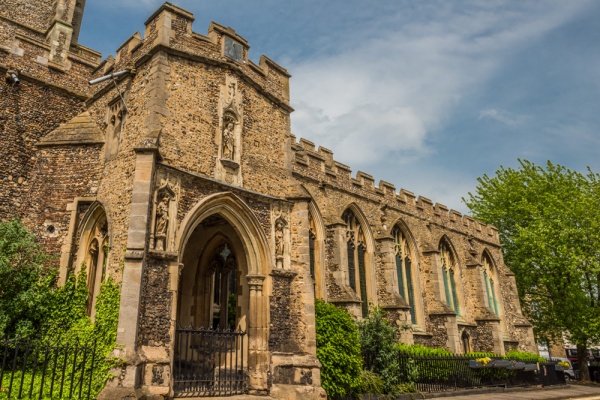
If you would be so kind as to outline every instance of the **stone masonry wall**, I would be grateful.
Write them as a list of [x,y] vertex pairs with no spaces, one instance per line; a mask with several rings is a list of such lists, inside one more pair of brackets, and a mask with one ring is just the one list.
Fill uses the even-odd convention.
[[[169,288],[169,275],[166,261],[153,259],[147,256],[144,271],[142,293],[142,300],[140,310],[140,326],[138,335],[143,344],[153,346],[163,345],[170,342],[169,331],[170,325],[171,309],[173,302]],[[192,208],[200,201],[208,196],[216,193],[231,192],[240,197],[252,210],[268,238],[271,228],[270,216],[271,204],[260,196],[232,187],[226,186],[199,176],[192,175],[165,165],[159,165],[157,174],[168,174],[173,181],[178,180],[181,186],[177,212],[178,229],[181,222]]]
[[50,254],[58,254],[68,232],[72,212],[67,211],[67,204],[71,203],[75,197],[94,197],[98,188],[102,165],[101,161],[102,145],[83,145],[81,146],[63,146],[43,147],[38,150],[34,178],[27,195],[23,197],[29,202],[22,205],[28,212],[24,216],[24,221],[33,231]]
[[44,32],[49,28],[51,19],[54,17],[55,11],[55,4],[57,0],[3,0],[0,12],[0,16],[10,19],[28,27]]
[[163,260],[147,259],[142,282],[142,289],[143,293],[139,311],[141,316],[138,335],[140,343],[145,346],[164,346],[171,342],[170,331],[172,297],[172,293],[169,289],[169,270]]
[[[80,100],[49,86],[32,85],[30,81],[25,81],[20,85],[15,87],[4,84],[0,85],[0,186],[4,189],[0,190],[0,220],[6,220],[18,215],[24,215],[31,211],[27,208],[34,204],[30,199],[33,194],[25,194],[31,192],[36,163],[38,164],[35,144],[46,134],[55,128],[62,122],[74,116],[81,110],[82,104]],[[44,107],[39,106],[44,103]]]
[[[360,171],[352,178],[348,167],[334,161],[333,155],[329,150],[321,148],[316,152],[313,144],[305,140],[296,143],[292,136],[292,148],[296,153],[293,169],[294,178],[309,192],[324,220],[333,221],[340,218],[345,209],[352,204],[363,214],[369,226],[362,227],[370,231],[370,236],[376,239],[390,235],[394,226],[398,223],[414,241],[413,251],[413,263],[418,263],[419,277],[414,296],[422,296],[422,309],[417,311],[418,326],[427,334],[433,334],[430,330],[447,329],[436,323],[431,323],[429,313],[440,311],[436,305],[446,301],[439,289],[439,261],[432,265],[432,259],[440,257],[436,252],[443,237],[451,244],[458,268],[456,278],[457,289],[461,310],[461,317],[467,324],[474,325],[482,313],[485,306],[483,295],[481,258],[485,250],[489,253],[498,272],[502,294],[496,294],[503,311],[503,328],[500,336],[509,335],[517,341],[524,339],[515,337],[517,330],[513,329],[515,323],[523,322],[515,286],[511,282],[511,273],[503,261],[497,233],[492,227],[483,225],[469,217],[448,209],[423,197],[416,198],[412,193],[402,189],[398,195],[391,184],[382,181],[377,188],[372,177]],[[375,264],[370,272],[377,279],[376,288],[378,296],[370,295],[370,300],[375,303],[387,301],[387,290],[395,285],[386,281],[386,274],[374,272],[382,269],[380,254],[375,254]],[[332,273],[339,269],[334,257],[327,256],[326,280],[330,291],[337,287]],[[422,342],[437,341],[435,333],[430,340],[427,335],[417,339]],[[328,244],[326,248],[330,249],[333,232],[329,232],[327,238],[323,238]],[[429,252],[433,248],[434,253],[426,257],[424,252]]]

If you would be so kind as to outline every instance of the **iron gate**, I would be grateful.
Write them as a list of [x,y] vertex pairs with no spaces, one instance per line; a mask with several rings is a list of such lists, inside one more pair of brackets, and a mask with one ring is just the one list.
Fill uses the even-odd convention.
[[185,328],[178,327],[176,331],[176,345],[173,370],[174,392],[176,397],[226,396],[246,393],[248,385],[247,360],[244,345],[246,332],[214,329],[196,328],[191,327]]

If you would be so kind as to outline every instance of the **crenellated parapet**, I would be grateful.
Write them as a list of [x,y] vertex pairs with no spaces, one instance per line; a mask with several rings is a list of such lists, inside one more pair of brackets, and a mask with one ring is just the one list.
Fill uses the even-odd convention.
[[[95,77],[125,69],[137,68],[156,52],[161,51],[171,55],[213,66],[225,68],[233,72],[288,112],[292,111],[289,102],[289,79],[291,75],[282,67],[264,55],[260,57],[258,65],[248,59],[249,43],[233,29],[213,22],[209,26],[207,36],[192,31],[193,14],[170,3],[164,3],[145,23],[144,38],[138,31],[128,39],[118,48],[114,60],[107,59],[96,71]],[[111,83],[107,82],[103,85],[98,85],[98,91]]]
[[332,151],[323,147],[316,148],[315,143],[303,138],[296,141],[296,137],[292,134],[291,148],[294,154],[292,159],[293,171],[295,175],[319,184],[322,187],[328,187],[338,191],[350,193],[386,207],[418,216],[429,223],[442,225],[488,242],[499,243],[498,231],[494,226],[485,224],[459,212],[439,203],[435,203],[429,198],[422,196],[417,196],[412,192],[402,188],[398,191],[392,183],[381,180],[376,185],[374,176],[358,170],[353,178],[351,167],[334,160]]

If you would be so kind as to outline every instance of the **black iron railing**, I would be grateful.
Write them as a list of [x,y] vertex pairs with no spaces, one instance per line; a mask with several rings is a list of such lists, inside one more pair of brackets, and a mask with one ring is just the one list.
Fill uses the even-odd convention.
[[95,341],[91,343],[81,343],[77,341],[72,341],[68,344],[55,344],[37,339],[5,338],[0,344],[0,399],[8,398],[47,399],[51,398],[72,399],[89,399],[92,388],[92,377],[95,365],[96,346]]
[[[400,354],[398,358],[398,375],[400,383],[412,383],[419,392],[437,392],[473,388],[490,387],[494,386],[513,387],[539,385],[547,386],[565,384],[564,373],[555,370],[554,363],[540,364],[527,364],[514,360],[494,359],[484,366],[473,362],[473,357],[461,356],[433,356],[425,357]],[[380,367],[377,363],[377,354],[371,353],[363,353],[364,368],[369,370],[378,371]]]
[[244,341],[246,336],[246,332],[214,329],[194,328],[180,328],[176,329],[176,350],[173,371],[175,397],[198,396],[224,396],[246,393],[248,385],[247,360]]

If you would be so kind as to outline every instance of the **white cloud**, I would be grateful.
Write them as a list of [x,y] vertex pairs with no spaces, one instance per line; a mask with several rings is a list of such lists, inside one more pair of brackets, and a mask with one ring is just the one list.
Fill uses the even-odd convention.
[[507,125],[512,126],[519,124],[521,119],[520,117],[514,117],[506,111],[492,108],[488,109],[480,111],[479,119],[492,119]]
[[[395,29],[377,31],[377,27],[365,27],[366,33],[350,32],[346,41],[340,41],[337,52],[326,54],[288,66],[292,74],[292,101],[296,111],[292,117],[293,131],[298,137],[305,137],[333,150],[336,158],[356,169],[372,165],[383,157],[411,156],[418,157],[435,151],[430,144],[431,135],[441,130],[458,105],[483,87],[511,56],[553,29],[565,23],[586,4],[582,2],[533,2],[522,4],[511,3],[510,9],[505,2],[473,2],[459,5],[425,6],[412,13],[404,9],[386,17],[398,21]],[[519,119],[504,111],[490,108],[481,112],[480,118],[492,118],[509,125],[518,123]],[[333,40],[340,40],[345,32],[338,32]]]

